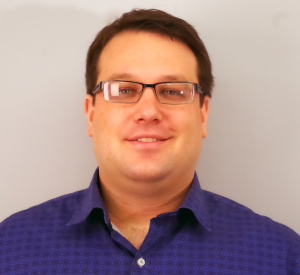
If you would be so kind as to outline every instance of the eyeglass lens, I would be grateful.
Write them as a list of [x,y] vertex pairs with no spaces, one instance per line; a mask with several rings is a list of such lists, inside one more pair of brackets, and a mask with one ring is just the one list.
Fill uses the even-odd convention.
[[[110,82],[105,82],[103,87],[104,95],[104,99],[108,101],[123,103],[134,103],[138,101],[142,93],[143,85],[138,83],[126,82],[112,81]],[[158,98],[161,103],[170,104],[177,104],[190,103],[193,99],[193,93],[194,87],[192,83],[162,83],[155,86],[156,94]]]

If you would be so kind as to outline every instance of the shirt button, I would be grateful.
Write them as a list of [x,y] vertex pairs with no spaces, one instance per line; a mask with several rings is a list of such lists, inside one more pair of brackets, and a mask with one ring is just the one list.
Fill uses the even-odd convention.
[[141,267],[143,267],[145,264],[145,260],[142,258],[141,258],[137,260],[137,264]]

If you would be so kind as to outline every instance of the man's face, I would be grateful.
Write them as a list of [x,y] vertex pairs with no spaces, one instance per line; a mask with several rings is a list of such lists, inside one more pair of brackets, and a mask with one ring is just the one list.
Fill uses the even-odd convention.
[[[206,137],[206,125],[208,110],[208,98],[205,96],[204,105],[200,109],[199,94],[195,94],[194,100],[191,104],[172,105],[162,104],[158,101],[153,88],[145,88],[141,97],[138,102],[129,104],[108,102],[104,100],[103,92],[97,93],[95,105],[92,104],[92,98],[89,94],[86,98],[85,109],[88,120],[88,133],[93,139],[94,148],[100,172],[112,175],[119,178],[125,178],[136,181],[153,181],[162,180],[171,175],[176,177],[183,173],[189,173],[193,174],[200,151],[202,138]],[[192,51],[183,43],[169,37],[154,33],[129,31],[125,31],[112,38],[103,50],[98,62],[98,77],[97,82],[108,80],[119,80],[132,81],[150,84],[161,82],[185,81],[198,83],[197,72],[197,61]],[[157,140],[149,142],[153,137]]]

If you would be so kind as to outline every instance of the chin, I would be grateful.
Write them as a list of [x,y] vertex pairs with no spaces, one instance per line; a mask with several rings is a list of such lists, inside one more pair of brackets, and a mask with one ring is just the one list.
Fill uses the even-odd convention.
[[135,167],[135,169],[126,169],[125,172],[125,176],[131,180],[134,181],[147,182],[151,182],[163,180],[169,173],[170,175],[169,169],[163,169],[163,167],[162,166],[158,167],[147,167],[143,166],[141,167]]

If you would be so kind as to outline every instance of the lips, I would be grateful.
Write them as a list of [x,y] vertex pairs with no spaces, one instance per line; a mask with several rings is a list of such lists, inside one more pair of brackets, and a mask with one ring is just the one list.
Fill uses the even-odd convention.
[[137,141],[144,142],[148,142],[161,141],[161,139],[153,138],[141,138],[137,139]]
[[161,151],[164,145],[169,143],[168,141],[173,137],[171,136],[154,134],[150,134],[142,133],[141,134],[130,136],[131,137],[126,139],[127,144],[129,144],[130,148],[134,150],[136,152],[144,153],[148,154],[150,152],[159,152]]
[[133,136],[127,139],[129,141],[147,142],[164,141],[170,138],[162,135],[153,135],[145,134],[143,135],[139,135]]

